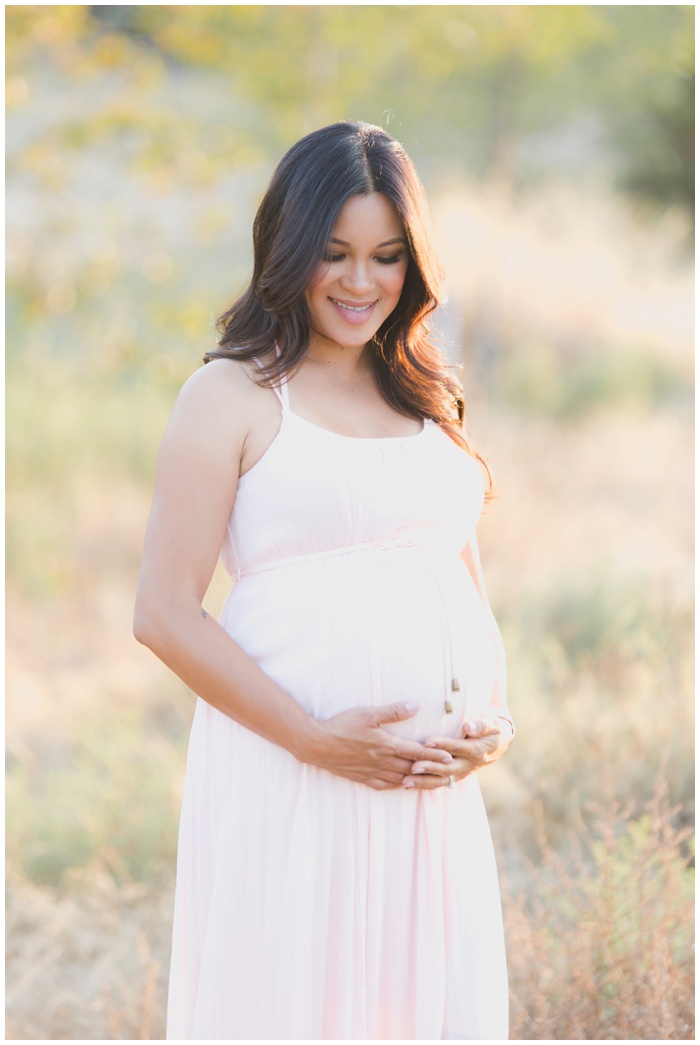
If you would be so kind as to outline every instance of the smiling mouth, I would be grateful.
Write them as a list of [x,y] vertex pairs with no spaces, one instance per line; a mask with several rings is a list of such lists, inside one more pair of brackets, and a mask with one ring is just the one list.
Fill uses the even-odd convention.
[[376,302],[372,302],[359,306],[352,306],[339,301],[336,299],[330,298],[330,300],[341,308],[354,313],[360,313],[368,311]]

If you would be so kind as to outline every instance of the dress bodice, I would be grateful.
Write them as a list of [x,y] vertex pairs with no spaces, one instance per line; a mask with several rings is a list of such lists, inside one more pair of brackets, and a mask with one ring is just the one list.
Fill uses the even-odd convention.
[[271,569],[290,560],[344,553],[369,545],[383,547],[415,545],[458,555],[473,533],[484,503],[484,480],[479,464],[435,423],[428,419],[418,434],[402,437],[361,438],[345,436],[313,424],[290,410],[286,382],[275,390],[282,405],[279,431],[261,458],[240,478],[221,557],[228,572],[235,577]]

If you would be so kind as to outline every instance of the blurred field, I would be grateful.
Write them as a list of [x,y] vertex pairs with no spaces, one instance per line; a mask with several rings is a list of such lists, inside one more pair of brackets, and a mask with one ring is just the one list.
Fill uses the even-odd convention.
[[[500,766],[481,774],[502,873],[512,995],[512,1039],[691,1039],[693,1035],[693,510],[692,489],[693,271],[683,245],[690,231],[686,214],[672,203],[650,221],[598,172],[578,183],[563,177],[515,191],[500,180],[452,173],[428,179],[434,229],[451,293],[438,321],[452,358],[463,363],[470,424],[494,472],[498,495],[480,523],[480,555],[509,656],[509,688],[519,736]],[[30,152],[39,120],[72,127],[94,69],[50,67],[37,74],[26,57],[11,72],[9,144],[7,439],[7,1017],[8,1039],[160,1039],[163,1032],[177,822],[193,697],[130,635],[133,600],[157,446],[178,388],[213,341],[211,322],[246,269],[250,218],[270,160],[262,145],[233,180],[199,179],[196,150],[176,169],[159,155],[131,169],[128,149],[81,139],[80,151]],[[81,8],[33,10],[40,45],[68,57]],[[117,34],[102,38],[98,80],[106,98],[132,54]],[[206,73],[186,70],[176,82],[193,109],[194,83],[222,121],[223,95]],[[144,60],[130,68],[145,112],[168,93]],[[206,601],[212,613],[224,602],[227,579],[217,571]]]
[[[507,761],[483,777],[505,880],[514,1003],[513,1037],[690,1037],[692,887],[679,831],[692,819],[692,669],[690,439],[687,406],[625,411],[603,408],[571,423],[519,416],[501,406],[475,409],[474,426],[488,448],[501,493],[482,523],[482,557],[509,653],[510,687],[520,733]],[[129,635],[133,593],[149,495],[148,470],[173,391],[120,389],[109,383],[89,386],[53,371],[51,393],[38,400],[40,419],[22,399],[24,377],[9,381],[10,403],[20,411],[12,430],[23,433],[8,501],[8,710],[9,1030],[10,1037],[162,1037],[174,848],[191,698]],[[667,782],[671,804],[659,807],[648,830],[642,816],[660,778]],[[624,907],[639,876],[646,906],[628,930]],[[602,855],[578,828],[580,809],[606,839]],[[665,948],[662,986],[652,948],[646,964],[637,962],[640,945]],[[207,600],[215,611],[226,587],[219,575]],[[548,834],[543,861],[537,840],[540,817]],[[581,1001],[579,976],[586,973],[588,1002]],[[147,416],[133,412],[133,402],[148,404]],[[613,1000],[605,1007],[598,995],[603,986]],[[33,432],[44,452],[31,448]],[[591,801],[605,810],[590,814]]]

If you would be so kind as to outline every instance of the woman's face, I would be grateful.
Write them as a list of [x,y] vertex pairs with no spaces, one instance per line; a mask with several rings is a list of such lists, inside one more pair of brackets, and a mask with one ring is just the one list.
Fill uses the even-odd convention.
[[316,334],[345,346],[366,344],[396,307],[400,297],[408,266],[409,250],[402,224],[393,203],[381,193],[351,196],[342,207],[335,225],[329,254],[317,268],[306,294],[313,329]]

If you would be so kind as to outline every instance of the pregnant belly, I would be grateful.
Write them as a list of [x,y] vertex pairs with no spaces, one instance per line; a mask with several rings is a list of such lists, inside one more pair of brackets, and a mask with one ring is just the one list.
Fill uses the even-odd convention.
[[348,708],[414,701],[421,706],[416,716],[385,728],[408,738],[422,740],[432,734],[457,735],[465,718],[485,710],[491,698],[497,668],[494,641],[488,614],[467,570],[458,557],[448,563],[428,560],[414,548],[334,556],[244,576],[233,589],[220,622],[253,659],[312,715],[322,720]]

